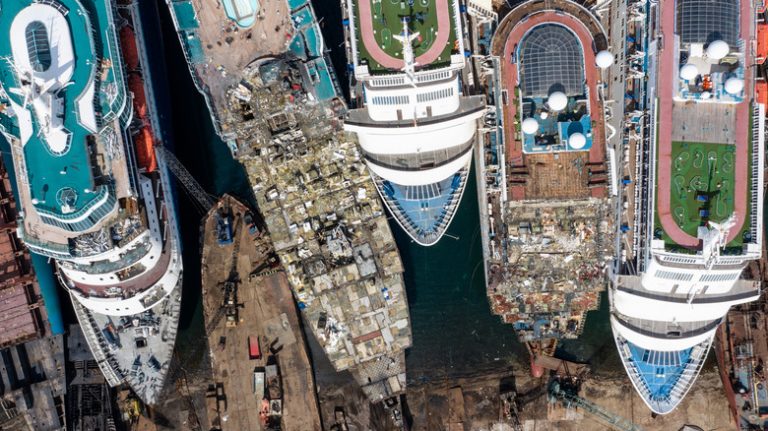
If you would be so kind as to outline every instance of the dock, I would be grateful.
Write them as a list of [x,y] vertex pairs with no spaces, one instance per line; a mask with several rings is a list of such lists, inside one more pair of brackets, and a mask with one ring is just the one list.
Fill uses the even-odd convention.
[[[262,398],[274,397],[272,387],[256,388],[255,373],[266,370],[275,362],[279,374],[278,381],[281,387],[282,429],[293,430],[321,430],[320,419],[312,369],[296,306],[285,274],[275,268],[277,260],[272,261],[273,252],[270,239],[266,231],[255,226],[255,215],[246,206],[230,196],[224,196],[205,218],[202,233],[202,271],[203,301],[207,335],[211,353],[214,385],[209,392],[208,413],[212,427],[219,427],[223,430],[253,430],[268,429],[261,422]],[[229,224],[230,237],[216,226],[221,223]],[[254,358],[253,352],[248,346],[257,342],[258,358]]]

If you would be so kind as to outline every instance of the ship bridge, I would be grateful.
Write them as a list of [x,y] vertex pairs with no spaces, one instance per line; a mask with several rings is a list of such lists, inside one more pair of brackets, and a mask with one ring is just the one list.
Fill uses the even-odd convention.
[[110,122],[131,111],[127,106],[117,45],[112,32],[107,32],[107,38],[93,38],[104,33],[94,27],[93,21],[106,25],[111,16],[106,4],[95,1],[88,5],[94,10],[87,10],[74,0],[50,0],[37,2],[25,1],[4,3],[0,23],[0,55],[4,59],[0,64],[0,105],[5,107],[0,113],[0,127],[10,138],[23,202],[28,216],[33,207],[42,222],[67,231],[78,232],[88,230],[116,209],[118,188],[112,175],[111,159],[121,153],[119,133]]

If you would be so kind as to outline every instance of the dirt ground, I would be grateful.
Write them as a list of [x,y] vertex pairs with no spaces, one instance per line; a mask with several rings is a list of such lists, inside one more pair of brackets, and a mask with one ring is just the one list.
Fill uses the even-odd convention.
[[[611,413],[632,421],[643,430],[676,431],[686,424],[697,425],[705,429],[730,430],[734,428],[720,378],[716,368],[702,373],[694,387],[677,409],[669,415],[653,417],[625,376],[617,373],[613,376],[594,376],[588,379],[582,389],[581,396]],[[412,431],[442,430],[459,431],[513,431],[511,424],[499,422],[499,385],[502,375],[451,380],[422,386],[410,386],[408,394],[408,405],[413,418]],[[521,421],[524,431],[556,430],[561,431],[612,430],[581,410],[566,411],[561,408],[549,406],[544,387],[546,380],[535,380],[520,372],[515,378],[518,392],[531,400],[522,406]],[[466,421],[462,423],[451,423],[450,392],[456,386],[461,386]]]

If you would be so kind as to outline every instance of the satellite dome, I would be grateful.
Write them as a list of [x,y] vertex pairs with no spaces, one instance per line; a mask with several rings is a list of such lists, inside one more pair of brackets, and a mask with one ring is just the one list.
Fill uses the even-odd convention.
[[614,56],[611,52],[607,50],[602,51],[598,52],[595,58],[596,64],[600,69],[605,69],[613,65],[614,61]]
[[695,79],[699,72],[695,64],[687,63],[681,67],[680,72],[680,76],[681,78],[689,81]]
[[538,121],[534,118],[530,117],[525,119],[522,123],[522,129],[524,134],[530,135],[534,134],[539,130],[539,126]]
[[543,120],[547,119],[549,115],[549,113],[545,111],[544,111],[539,114],[539,117]]
[[711,92],[707,91],[705,91],[701,93],[701,99],[702,99],[706,100],[711,98],[712,96]]
[[547,102],[549,108],[554,111],[562,111],[567,106],[568,100],[567,96],[563,92],[555,91],[549,95]]
[[708,46],[706,50],[706,55],[710,58],[715,60],[719,60],[725,57],[729,52],[729,46],[725,41],[721,40],[716,40],[711,42]]
[[742,91],[744,87],[744,80],[736,77],[732,77],[727,79],[724,86],[726,92],[732,95],[738,94]]
[[576,132],[570,135],[568,139],[568,145],[573,149],[579,149],[583,148],[586,144],[586,137],[581,133]]

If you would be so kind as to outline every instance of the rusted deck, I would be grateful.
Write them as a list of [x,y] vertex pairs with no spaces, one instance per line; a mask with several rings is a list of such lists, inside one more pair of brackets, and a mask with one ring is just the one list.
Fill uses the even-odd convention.
[[[252,271],[261,265],[272,247],[267,235],[250,234],[244,222],[237,233],[239,244],[236,267],[240,280],[238,287],[239,321],[235,327],[227,327],[225,316],[213,323],[215,314],[224,300],[220,284],[229,277],[234,244],[222,246],[216,241],[214,208],[206,219],[203,234],[202,280],[204,312],[212,361],[214,382],[223,385],[223,396],[218,399],[219,411],[207,412],[210,419],[224,431],[262,430],[259,415],[261,401],[254,393],[253,373],[255,368],[266,366],[271,346],[275,349],[282,380],[283,404],[282,427],[288,430],[321,430],[320,421],[312,368],[295,304],[285,275],[281,272],[265,277],[248,276]],[[248,336],[257,337],[260,341],[262,359],[249,360]],[[233,213],[242,215],[248,208],[226,196],[219,203],[226,201],[234,208]]]

